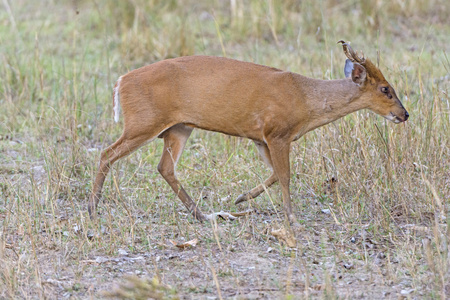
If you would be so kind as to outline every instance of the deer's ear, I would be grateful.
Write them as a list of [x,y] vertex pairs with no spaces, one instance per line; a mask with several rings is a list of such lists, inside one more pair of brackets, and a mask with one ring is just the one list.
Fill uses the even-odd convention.
[[350,78],[351,76],[351,75],[353,68],[353,64],[351,60],[350,59],[346,59],[344,69],[345,78]]
[[357,63],[353,63],[353,71],[352,69],[351,75],[352,81],[359,85],[361,85],[365,82],[366,78],[366,69],[361,65]]

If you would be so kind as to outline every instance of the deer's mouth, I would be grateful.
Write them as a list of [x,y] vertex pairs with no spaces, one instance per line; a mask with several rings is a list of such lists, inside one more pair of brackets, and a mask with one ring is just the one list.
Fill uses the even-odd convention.
[[392,112],[391,112],[387,115],[383,117],[390,121],[397,124],[400,123],[404,122],[408,119],[409,115],[406,111],[405,116],[404,118],[398,116]]

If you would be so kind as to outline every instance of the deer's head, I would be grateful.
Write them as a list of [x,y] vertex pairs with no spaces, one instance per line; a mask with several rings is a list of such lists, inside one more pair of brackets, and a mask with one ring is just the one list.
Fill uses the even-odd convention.
[[337,43],[342,43],[343,49],[345,54],[348,58],[344,70],[346,78],[351,78],[354,83],[357,84],[364,93],[364,97],[367,102],[367,107],[374,112],[395,123],[400,123],[405,121],[408,119],[409,115],[398,98],[394,89],[387,81],[379,69],[368,59],[354,51],[347,42],[341,40]]

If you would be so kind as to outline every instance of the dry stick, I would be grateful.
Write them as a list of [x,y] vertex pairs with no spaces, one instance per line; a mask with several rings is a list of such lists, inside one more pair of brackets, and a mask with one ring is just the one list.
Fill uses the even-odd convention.
[[[265,193],[266,193],[275,212],[277,216],[277,219],[280,219],[280,216],[276,207],[274,203],[273,199],[268,191],[268,188],[264,185],[263,185]],[[276,223],[278,224],[278,220]]]
[[[130,219],[132,219],[132,215],[129,208],[127,206],[125,201],[122,201],[123,200],[117,180],[116,176],[112,176],[114,184],[114,186],[116,190],[121,201],[119,201],[119,203],[118,204],[124,207]],[[117,199],[116,202],[115,200],[116,204],[117,204]]]
[[44,290],[43,288],[42,281],[39,268],[40,268],[38,261],[39,262],[37,255],[36,247],[32,232],[31,225],[31,219],[29,215],[30,214],[25,214],[27,218],[28,223],[27,224],[28,234],[29,234],[33,252],[35,260],[35,272],[37,284],[39,292],[39,298],[44,300],[45,296],[43,294]]
[[390,160],[391,156],[390,152],[389,147],[381,131],[376,123],[374,123],[375,126],[379,135],[385,146],[387,154]]
[[223,253],[223,250],[220,243],[219,238],[217,234],[217,230],[218,228],[217,224],[217,220],[216,218],[212,218],[211,221],[211,223],[213,231],[214,237],[219,248],[221,253]]
[[[439,211],[439,217],[436,212],[435,217],[434,238],[437,248],[440,248],[441,244],[438,231],[439,225],[439,220],[444,219],[447,214],[445,205],[442,203],[446,203],[441,200],[435,188],[425,176],[421,167],[421,173],[422,179],[430,190],[433,196],[434,201],[432,203],[435,208],[435,211]],[[434,262],[430,241],[427,239],[422,240],[429,265],[433,272],[439,274],[442,286],[441,293],[441,298],[445,300],[445,290],[444,292],[445,284],[445,277],[443,267],[445,263],[441,261],[442,257],[438,255],[436,258],[439,262],[438,264]]]
[[440,198],[435,188],[425,176],[422,169],[421,170],[421,175],[422,179],[426,184],[430,190],[433,196],[433,199],[436,201],[433,201],[433,206],[437,206],[441,213],[442,214],[445,216],[446,210],[445,212],[445,207],[443,206],[443,202]]
[[285,294],[287,299],[291,291],[292,283],[293,269],[295,253],[294,251],[291,251],[289,267],[288,268],[286,282],[286,289]]
[[218,296],[220,300],[223,300],[223,298],[221,294],[220,285],[214,268],[212,264],[209,265],[209,266],[212,272],[213,277],[217,290]]

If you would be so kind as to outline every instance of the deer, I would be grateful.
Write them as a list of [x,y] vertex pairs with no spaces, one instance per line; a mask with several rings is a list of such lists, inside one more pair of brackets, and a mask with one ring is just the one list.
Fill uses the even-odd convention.
[[290,144],[307,133],[356,111],[368,109],[394,123],[403,123],[410,117],[393,89],[377,66],[351,47],[350,42],[340,41],[346,58],[344,70],[345,79],[324,80],[309,78],[299,74],[253,63],[221,57],[207,56],[187,56],[164,60],[134,70],[118,78],[113,90],[113,102],[114,118],[117,123],[121,106],[124,121],[123,132],[117,141],[102,151],[88,206],[89,216],[94,219],[105,179],[113,163],[130,154],[143,145],[157,138],[163,139],[164,147],[157,169],[193,217],[201,222],[212,217],[203,213],[182,186],[176,174],[176,167],[188,139],[195,128],[246,138],[253,141],[263,161],[271,170],[271,175],[262,183],[237,197],[235,205],[255,198],[276,182],[280,183],[285,221],[295,224],[296,218],[292,210],[290,190]]

